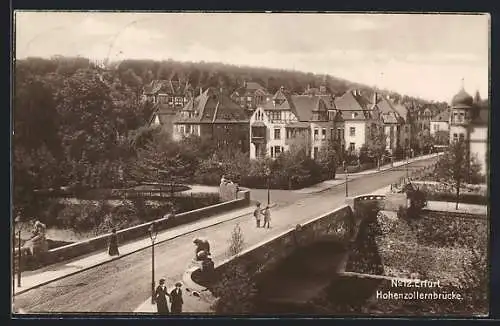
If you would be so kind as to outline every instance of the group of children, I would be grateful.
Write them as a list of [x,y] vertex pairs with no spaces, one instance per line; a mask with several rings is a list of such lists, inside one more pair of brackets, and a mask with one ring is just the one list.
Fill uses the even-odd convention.
[[265,228],[270,228],[270,222],[271,218],[270,213],[270,208],[268,204],[264,209],[260,209],[261,204],[257,202],[256,207],[254,211],[254,216],[256,220],[256,224],[257,228],[260,228],[260,224],[263,216],[264,223],[262,227]]

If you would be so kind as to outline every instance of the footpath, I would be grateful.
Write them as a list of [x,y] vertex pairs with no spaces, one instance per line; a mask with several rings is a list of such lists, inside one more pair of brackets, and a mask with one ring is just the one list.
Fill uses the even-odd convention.
[[[40,286],[57,280],[120,258],[129,255],[146,248],[151,247],[151,241],[149,237],[133,241],[120,245],[120,256],[110,257],[106,250],[97,253],[93,253],[71,260],[47,266],[34,271],[26,271],[21,274],[22,287],[17,287],[17,275],[14,291],[15,294],[19,294]],[[252,213],[255,207],[250,206],[214,216],[191,223],[165,230],[158,233],[156,244],[206,228]]]
[[[348,179],[352,180],[362,176],[367,175],[384,172],[385,171],[403,166],[415,162],[428,159],[440,155],[440,153],[434,153],[432,154],[426,155],[412,158],[407,161],[406,160],[393,162],[393,164],[389,164],[383,165],[379,169],[375,168],[355,173],[348,173]],[[313,186],[296,190],[293,192],[304,194],[309,194],[316,193],[328,190],[336,186],[340,185],[345,184],[346,180],[346,175],[343,173],[336,173],[336,179],[328,180],[324,181]]]
[[[106,263],[134,253],[152,246],[149,237],[144,238],[126,243],[120,245],[120,256],[114,257],[110,257],[104,249],[102,252],[93,253],[67,261],[47,266],[34,271],[26,271],[21,274],[21,287],[17,287],[17,275],[14,287],[14,294],[20,294],[32,289],[80,272]],[[254,207],[250,206],[248,207],[231,211],[191,223],[163,231],[158,234],[156,244],[166,241],[203,229],[253,213]],[[379,170],[375,169],[369,170],[354,174],[349,174],[349,178],[375,173],[383,171],[406,164],[406,161],[402,163],[396,161],[393,166],[384,166]],[[429,158],[435,156],[435,154],[410,159],[409,163]],[[338,180],[331,180],[323,182],[327,187],[319,187],[324,190],[331,188],[332,184],[327,182],[332,182]],[[313,189],[317,190],[315,186],[306,189]],[[319,192],[317,191],[312,191],[308,193]]]

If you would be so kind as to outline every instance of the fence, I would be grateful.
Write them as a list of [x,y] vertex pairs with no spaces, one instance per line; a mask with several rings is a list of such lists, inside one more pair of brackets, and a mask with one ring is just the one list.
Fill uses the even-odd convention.
[[431,165],[420,168],[416,170],[408,170],[408,177],[404,176],[398,179],[395,183],[391,184],[391,192],[401,192],[404,186],[409,183],[413,181],[420,180],[424,181],[425,185],[425,180],[434,175],[436,166],[436,163]]

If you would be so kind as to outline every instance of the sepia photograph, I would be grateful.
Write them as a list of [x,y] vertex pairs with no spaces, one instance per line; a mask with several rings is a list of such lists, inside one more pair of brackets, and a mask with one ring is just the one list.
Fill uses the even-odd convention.
[[191,12],[17,11],[13,13],[12,43],[11,218],[11,312],[16,319],[32,314],[54,316],[81,314],[143,316],[147,317],[234,316],[425,317],[489,317],[490,155],[490,15],[481,13],[301,12]]

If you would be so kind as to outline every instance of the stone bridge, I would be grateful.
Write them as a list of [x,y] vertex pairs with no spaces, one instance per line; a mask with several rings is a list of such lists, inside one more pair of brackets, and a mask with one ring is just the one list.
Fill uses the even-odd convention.
[[[259,243],[228,259],[216,264],[214,272],[209,275],[201,271],[200,267],[194,266],[185,272],[183,279],[188,292],[201,296],[205,296],[205,300],[214,301],[223,296],[224,288],[227,284],[228,275],[234,275],[235,271],[240,275],[245,275],[243,279],[250,279],[257,284],[261,285],[258,291],[264,300],[258,300],[266,305],[286,300],[291,296],[281,290],[286,289],[296,292],[304,292],[305,297],[312,296],[327,284],[331,282],[332,276],[344,271],[359,237],[364,237],[360,232],[363,222],[370,218],[376,218],[378,210],[395,209],[406,203],[406,195],[389,195],[365,195],[348,198],[345,205],[282,233],[269,240]],[[308,261],[300,266],[287,264],[287,260],[297,254],[302,255]],[[314,262],[314,250],[327,251],[328,261]],[[266,282],[266,275],[278,272],[280,276],[279,282]],[[305,265],[319,267],[302,270]]]

